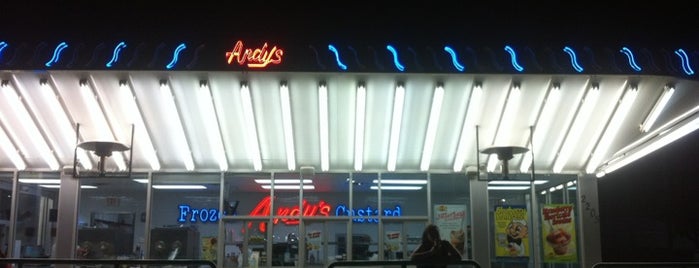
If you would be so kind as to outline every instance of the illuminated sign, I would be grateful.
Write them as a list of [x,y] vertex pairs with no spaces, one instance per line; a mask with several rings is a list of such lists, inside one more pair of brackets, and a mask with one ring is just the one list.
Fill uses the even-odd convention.
[[192,208],[188,205],[179,205],[179,215],[178,222],[183,223],[187,221],[194,222],[198,220],[202,222],[216,222],[220,217],[220,212],[216,208],[206,209],[207,208],[199,209]]
[[[374,216],[374,217],[379,215],[378,209],[373,209],[370,205],[365,208],[354,209],[350,209],[343,205],[338,205],[335,211],[336,216],[355,216],[368,217],[366,218],[356,218],[352,220],[355,222],[371,222],[378,223],[378,218],[367,218]],[[401,207],[396,204],[395,209],[383,209],[383,216],[401,216]]]
[[282,49],[278,49],[275,45],[271,49],[265,41],[264,45],[260,48],[245,48],[242,41],[238,40],[235,44],[233,50],[226,52],[227,64],[232,64],[234,60],[240,65],[246,65],[251,68],[261,68],[265,67],[271,63],[274,64],[280,64],[284,53]]
[[[278,206],[276,209],[275,219],[273,219],[273,224],[277,224],[281,222],[287,225],[298,225],[299,223],[297,216],[301,216],[301,211],[303,211],[303,216],[330,216],[332,208],[327,202],[323,200],[313,203],[303,200],[301,209],[298,205],[290,206]],[[363,208],[350,209],[346,206],[341,204],[335,208],[335,216],[356,216],[353,221],[359,223],[378,223],[378,215],[389,216],[402,216],[402,211],[401,206],[397,205],[392,209],[385,209],[381,212],[377,209],[370,206]],[[222,212],[214,208],[203,208],[199,209],[186,205],[178,205],[179,213],[178,222],[182,223],[189,222],[216,222],[221,218]],[[248,216],[271,216],[271,197],[267,196],[260,201],[252,210]],[[262,232],[266,232],[267,222],[260,222],[257,228]],[[252,223],[248,223],[248,228],[252,228]]]
[[[302,204],[303,206],[304,216],[317,216],[319,215],[328,216],[331,209],[330,205],[322,200],[315,204],[303,200]],[[249,214],[251,216],[269,216],[271,208],[271,199],[269,196],[262,199]],[[276,215],[281,216],[300,216],[300,211],[299,206],[297,205],[290,207],[286,207],[278,206]],[[273,224],[277,224],[280,220],[287,225],[297,225],[300,221],[297,219],[293,219],[284,217],[282,218],[276,218],[273,220]],[[259,225],[259,229],[262,233],[266,231],[266,223],[262,221]],[[251,223],[247,226],[250,227]]]

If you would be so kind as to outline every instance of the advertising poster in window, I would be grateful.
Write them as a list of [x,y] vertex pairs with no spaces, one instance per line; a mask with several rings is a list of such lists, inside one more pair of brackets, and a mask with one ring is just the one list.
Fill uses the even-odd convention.
[[318,230],[307,231],[306,245],[307,255],[307,263],[312,264],[320,262],[320,253],[322,241],[322,232]]
[[202,259],[211,261],[216,262],[217,252],[217,238],[212,236],[206,236],[201,238]]
[[434,223],[439,229],[443,240],[450,241],[455,248],[463,255],[466,238],[464,227],[466,220],[466,205],[461,205],[438,204],[434,206]]
[[544,262],[577,262],[576,238],[575,229],[575,224],[573,210],[573,204],[547,204],[542,207],[542,229],[544,256]]
[[528,213],[526,207],[522,206],[496,206],[494,211],[495,237],[495,251],[496,257],[516,258],[529,257],[530,252],[529,248],[528,225]]

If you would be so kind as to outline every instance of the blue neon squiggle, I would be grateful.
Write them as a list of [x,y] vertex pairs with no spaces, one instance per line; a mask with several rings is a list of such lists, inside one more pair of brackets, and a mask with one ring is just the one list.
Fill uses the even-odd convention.
[[344,64],[342,62],[340,58],[338,50],[332,45],[330,45],[329,44],[328,49],[335,54],[335,58],[339,68],[343,70],[347,70],[347,66]]
[[405,67],[400,63],[398,57],[397,52],[391,45],[387,45],[387,47],[386,48],[393,54],[394,64],[399,71],[404,71]]
[[569,55],[571,59],[571,63],[574,69],[579,73],[583,71],[583,68],[578,64],[576,54],[570,47],[566,46],[563,50],[565,52]]
[[45,63],[46,68],[47,67],[51,67],[52,64],[57,63],[60,57],[60,53],[66,48],[69,46],[64,42],[61,42],[55,49],[52,57],[49,61]]
[[124,42],[120,42],[115,48],[113,52],[113,55],[111,59],[106,65],[106,67],[111,68],[115,62],[116,63],[118,60],[118,56],[120,52],[121,49],[126,47],[126,45]]
[[642,70],[641,67],[636,64],[633,54],[627,47],[623,47],[621,50],[621,52],[625,54],[627,56],[629,63],[629,64],[631,67],[633,69],[638,72]]
[[519,65],[517,61],[516,52],[508,45],[507,45],[503,48],[510,54],[511,58],[511,63],[514,68],[519,72],[521,72],[525,69],[523,67]]
[[165,67],[168,69],[170,69],[174,67],[178,60],[179,54],[182,50],[186,49],[186,47],[184,43],[182,44],[180,44],[175,50],[173,54],[173,58],[171,62]]
[[3,41],[4,42],[0,42],[0,60],[2,57],[2,53],[4,50],[8,45],[7,43]]
[[465,68],[462,64],[459,63],[457,57],[456,52],[450,47],[445,45],[444,50],[451,55],[453,65],[458,71],[463,72]]
[[682,67],[686,75],[692,75],[695,73],[694,72],[689,64],[689,61],[688,56],[684,50],[682,49],[677,49],[676,51],[675,49],[675,54],[679,56],[682,62]]

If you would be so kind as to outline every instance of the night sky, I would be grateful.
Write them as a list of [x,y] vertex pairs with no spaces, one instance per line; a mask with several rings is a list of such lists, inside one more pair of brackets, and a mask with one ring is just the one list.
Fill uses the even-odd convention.
[[[275,2],[269,1],[33,1],[4,2],[0,7],[0,34],[32,40],[51,37],[100,39],[105,38],[167,38],[224,36],[233,35],[262,36],[277,39],[289,38],[414,40],[425,39],[491,40],[500,43],[527,40],[616,45],[630,41],[650,44],[658,42],[695,48],[699,42],[699,8],[693,2],[667,1],[652,3],[645,1],[616,1],[584,2],[560,1],[534,4],[524,1],[489,1],[485,3],[470,1],[420,1],[407,5],[404,0],[400,5],[379,2],[339,1],[307,2],[303,5],[296,5],[302,1]],[[699,132],[685,138],[599,180],[600,211],[603,253],[604,261],[691,261],[699,245],[699,169]]]

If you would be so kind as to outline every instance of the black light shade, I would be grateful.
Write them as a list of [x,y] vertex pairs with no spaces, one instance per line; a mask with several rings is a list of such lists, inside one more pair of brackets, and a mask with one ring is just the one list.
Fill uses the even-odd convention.
[[525,147],[515,146],[492,146],[494,147],[489,147],[482,150],[481,149],[481,153],[488,154],[495,154],[499,157],[497,158],[502,161],[502,173],[504,178],[506,179],[508,178],[509,170],[508,161],[513,158],[514,154],[520,154],[529,151],[529,149]]
[[83,142],[77,145],[78,147],[89,151],[93,151],[95,155],[100,157],[99,163],[98,163],[100,175],[105,175],[105,168],[104,163],[107,157],[111,156],[113,151],[126,151],[130,148],[126,145],[118,142],[110,141],[86,141],[88,142]]

